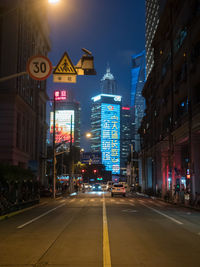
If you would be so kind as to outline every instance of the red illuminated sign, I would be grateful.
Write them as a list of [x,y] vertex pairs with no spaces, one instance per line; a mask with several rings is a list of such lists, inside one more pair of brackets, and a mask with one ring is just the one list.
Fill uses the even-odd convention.
[[65,100],[67,99],[67,91],[65,90],[58,90],[54,91],[54,96],[56,101]]
[[128,107],[122,107],[122,110],[130,110],[130,108]]

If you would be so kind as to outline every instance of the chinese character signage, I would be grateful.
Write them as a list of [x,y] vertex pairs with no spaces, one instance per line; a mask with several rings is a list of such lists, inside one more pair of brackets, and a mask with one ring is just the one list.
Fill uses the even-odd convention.
[[106,165],[106,170],[110,171],[114,174],[120,174],[120,105],[114,104],[108,104],[102,103],[101,106],[101,142],[102,160],[102,164]]
[[56,101],[66,100],[67,98],[67,91],[65,90],[58,90],[54,91],[55,102]]
[[[72,144],[74,141],[74,110],[57,110],[55,114],[55,143],[60,143],[64,141],[70,142],[71,134],[71,125],[72,127]],[[50,134],[53,134],[53,112],[51,112],[50,123]],[[71,123],[71,117],[72,119],[72,126]]]

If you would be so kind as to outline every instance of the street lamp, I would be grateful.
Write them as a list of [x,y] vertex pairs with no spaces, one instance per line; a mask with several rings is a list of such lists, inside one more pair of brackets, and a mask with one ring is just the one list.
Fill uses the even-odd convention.
[[60,2],[60,0],[49,0],[47,1],[51,4],[56,4]]

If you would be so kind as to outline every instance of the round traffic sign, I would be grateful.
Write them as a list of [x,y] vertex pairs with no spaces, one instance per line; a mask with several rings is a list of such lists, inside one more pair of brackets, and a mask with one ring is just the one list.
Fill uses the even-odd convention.
[[38,55],[30,58],[27,63],[27,71],[32,78],[36,80],[44,80],[48,78],[52,71],[52,65],[50,61],[47,57],[39,55]]

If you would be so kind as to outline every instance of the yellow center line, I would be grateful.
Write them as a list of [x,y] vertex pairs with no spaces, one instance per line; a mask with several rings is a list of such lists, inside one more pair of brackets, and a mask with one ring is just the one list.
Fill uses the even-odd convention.
[[107,219],[106,210],[106,206],[104,194],[103,195],[103,267],[111,267],[111,263],[110,250],[109,239],[108,228]]

